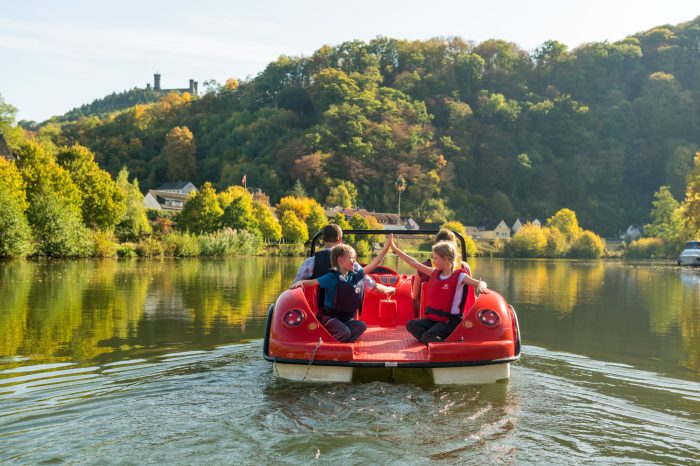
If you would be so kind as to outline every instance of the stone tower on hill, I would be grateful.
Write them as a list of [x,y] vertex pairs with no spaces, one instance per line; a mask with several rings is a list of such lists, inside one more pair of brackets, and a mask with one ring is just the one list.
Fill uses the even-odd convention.
[[[154,76],[153,90],[160,93],[165,94],[169,92],[177,92],[182,93],[187,92],[193,95],[198,95],[198,82],[191,79],[189,81],[189,88],[169,89],[161,89],[161,76],[159,73],[155,73]],[[147,82],[146,88],[151,90],[151,84]]]

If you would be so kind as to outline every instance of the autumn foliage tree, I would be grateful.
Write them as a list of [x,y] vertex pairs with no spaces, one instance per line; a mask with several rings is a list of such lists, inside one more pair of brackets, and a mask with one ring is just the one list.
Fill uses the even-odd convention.
[[180,127],[178,126],[169,131],[165,138],[165,143],[163,153],[167,166],[167,177],[169,181],[182,181],[191,179],[195,177],[197,168],[195,155],[196,148],[192,132],[185,126]]

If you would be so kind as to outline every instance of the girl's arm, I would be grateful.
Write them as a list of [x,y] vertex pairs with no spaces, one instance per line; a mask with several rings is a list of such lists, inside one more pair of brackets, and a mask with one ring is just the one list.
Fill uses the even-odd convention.
[[464,285],[468,285],[476,287],[479,293],[483,293],[486,292],[487,288],[487,283],[484,281],[475,279],[468,275],[467,274],[463,280],[462,280],[461,284]]
[[391,241],[386,241],[385,245],[379,253],[372,261],[371,263],[364,267],[365,274],[369,274],[373,272],[376,268],[382,261],[391,244]]
[[434,268],[426,266],[416,260],[399,249],[392,241],[392,248],[395,253],[403,260],[418,271],[423,273],[427,275],[431,275],[434,270]]
[[416,273],[413,278],[412,282],[412,286],[411,295],[414,300],[419,298],[421,291],[421,287],[422,283],[420,275]]
[[290,286],[290,289],[298,288],[302,288],[312,286],[318,283],[318,280],[314,279],[307,279],[305,280],[301,280],[294,283]]

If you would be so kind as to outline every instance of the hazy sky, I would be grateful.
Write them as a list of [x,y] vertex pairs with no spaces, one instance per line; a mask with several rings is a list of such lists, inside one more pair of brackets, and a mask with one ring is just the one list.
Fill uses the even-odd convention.
[[585,42],[614,41],[658,25],[689,21],[700,15],[700,2],[696,0],[471,0],[453,1],[375,0],[331,1],[304,0],[288,1],[170,1],[26,0],[0,0],[0,93],[5,101],[19,108],[18,119],[42,120],[111,93],[145,85],[153,80],[153,72],[161,72],[163,88],[187,87],[189,78],[202,82],[211,78],[223,83],[228,77],[246,78],[255,76],[280,55],[310,55],[323,44],[335,45],[354,38],[367,41],[379,35],[404,39],[426,39],[438,36],[458,36],[477,42],[492,38],[513,41],[530,52],[548,39],[556,39],[573,48]]

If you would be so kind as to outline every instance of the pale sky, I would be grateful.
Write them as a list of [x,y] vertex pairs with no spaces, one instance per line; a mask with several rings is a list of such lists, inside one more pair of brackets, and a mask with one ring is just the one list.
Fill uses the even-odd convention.
[[0,0],[0,93],[5,101],[20,109],[16,118],[41,121],[108,94],[152,83],[154,72],[161,72],[163,88],[187,87],[190,78],[200,82],[213,79],[222,83],[229,77],[254,77],[280,55],[309,55],[325,44],[335,45],[354,39],[368,41],[380,35],[401,39],[422,40],[439,36],[457,36],[477,42],[492,38],[515,42],[525,50],[532,51],[546,40],[555,39],[573,48],[585,42],[614,41],[658,25],[684,23],[700,15],[700,2],[696,0],[457,0],[371,0],[336,1],[303,0],[289,1],[127,0],[115,1],[83,0]]

